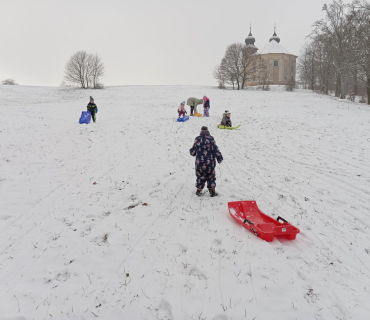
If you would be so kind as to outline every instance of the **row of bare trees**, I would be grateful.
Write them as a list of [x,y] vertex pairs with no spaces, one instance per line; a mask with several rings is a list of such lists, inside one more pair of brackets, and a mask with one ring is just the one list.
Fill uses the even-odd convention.
[[254,82],[261,78],[264,73],[266,75],[267,69],[263,61],[260,56],[255,54],[256,48],[245,45],[241,43],[233,43],[227,47],[225,54],[221,61],[221,63],[214,68],[213,75],[219,84],[219,88],[224,88],[226,84],[231,85],[238,90],[242,89],[246,86],[248,82]]
[[103,88],[103,84],[101,83],[101,79],[104,75],[105,71],[104,65],[100,56],[96,53],[94,54],[90,53],[90,54],[85,51],[79,51],[73,54],[65,66],[64,77],[65,81],[70,84],[79,86],[84,89],[90,88],[99,89]]
[[336,97],[345,98],[348,94],[354,97],[357,95],[362,96],[361,102],[366,102],[370,105],[370,3],[366,0],[354,0],[350,3],[346,4],[341,0],[335,0],[330,4],[325,4],[322,9],[325,14],[324,18],[315,22],[311,34],[307,37],[307,41],[301,51],[297,66],[300,82],[305,86],[313,90],[317,90],[325,94],[334,93]]

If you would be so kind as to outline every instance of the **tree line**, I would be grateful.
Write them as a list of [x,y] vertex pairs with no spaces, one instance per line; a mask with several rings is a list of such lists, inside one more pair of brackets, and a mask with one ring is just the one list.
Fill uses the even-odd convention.
[[366,0],[354,0],[348,4],[344,4],[342,0],[335,0],[330,4],[325,4],[322,9],[325,14],[324,18],[315,22],[313,25],[312,31],[307,37],[307,41],[301,51],[298,60],[297,69],[300,81],[305,87],[327,94],[333,93],[337,97],[345,99],[348,93],[353,100],[355,96],[362,96],[360,102],[366,102],[370,105],[370,3]]

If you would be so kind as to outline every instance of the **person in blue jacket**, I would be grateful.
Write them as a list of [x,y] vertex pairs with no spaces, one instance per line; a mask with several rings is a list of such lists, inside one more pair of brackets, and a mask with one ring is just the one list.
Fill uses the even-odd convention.
[[94,100],[92,96],[90,96],[90,101],[87,106],[87,110],[90,111],[92,119],[93,119],[93,122],[96,122],[96,114],[98,111],[97,105],[94,102]]
[[222,154],[218,148],[214,139],[210,134],[207,127],[203,126],[201,129],[200,135],[196,138],[193,146],[190,150],[190,155],[196,157],[195,166],[196,178],[196,189],[197,187],[196,195],[199,196],[207,181],[207,187],[209,190],[210,196],[212,197],[216,195],[215,189],[216,185],[216,171],[215,173],[216,161],[220,164],[223,160]]

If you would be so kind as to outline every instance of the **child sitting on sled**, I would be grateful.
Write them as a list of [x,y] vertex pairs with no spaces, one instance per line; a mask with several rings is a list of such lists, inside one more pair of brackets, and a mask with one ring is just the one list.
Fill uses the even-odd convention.
[[178,112],[179,116],[178,118],[182,117],[181,116],[182,114],[183,118],[187,112],[186,113],[185,105],[185,101],[183,101],[178,108]]
[[227,109],[224,114],[223,112],[223,117],[221,123],[221,125],[228,127],[232,127],[232,123],[230,118],[231,114]]

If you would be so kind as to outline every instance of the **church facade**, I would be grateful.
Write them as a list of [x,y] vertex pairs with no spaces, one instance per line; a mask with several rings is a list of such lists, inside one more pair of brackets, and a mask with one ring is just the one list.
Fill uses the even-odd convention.
[[280,38],[277,36],[275,28],[273,36],[269,39],[269,43],[265,45],[262,49],[258,49],[254,44],[256,39],[252,36],[251,29],[247,38],[245,39],[246,47],[252,49],[257,62],[254,74],[250,76],[245,86],[268,85],[281,85],[294,84],[296,79],[296,62],[297,56],[292,54],[280,44]]

